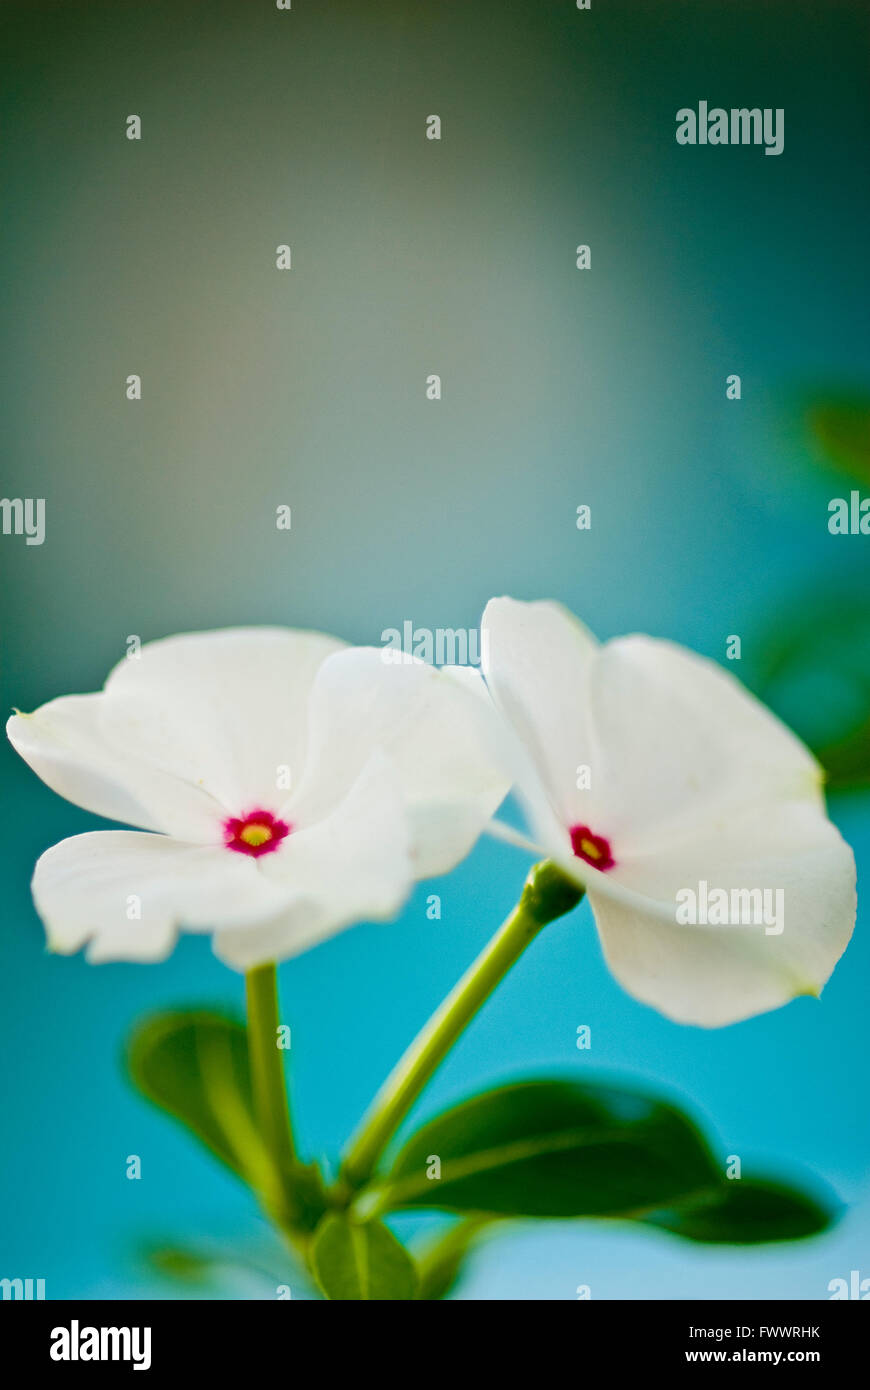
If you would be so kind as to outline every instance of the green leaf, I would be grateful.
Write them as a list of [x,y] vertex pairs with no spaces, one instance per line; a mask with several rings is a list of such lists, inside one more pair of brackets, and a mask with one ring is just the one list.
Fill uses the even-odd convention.
[[276,1221],[313,1230],[326,1207],[321,1176],[315,1165],[295,1165],[289,1173],[278,1173],[259,1133],[253,1107],[246,1030],[242,1024],[211,1011],[171,1011],[148,1019],[136,1028],[129,1044],[127,1060],[132,1081],[147,1098],[183,1124],[224,1163],[256,1191]]
[[168,1245],[146,1247],[143,1253],[149,1266],[160,1275],[184,1284],[206,1285],[214,1279],[216,1262],[213,1258],[187,1248]]
[[861,726],[844,735],[839,739],[816,750],[819,760],[825,768],[829,787],[836,790],[865,789],[870,785],[870,716]]
[[799,1239],[817,1234],[827,1229],[835,1219],[834,1208],[795,1188],[768,1179],[724,1181],[719,1188],[702,1198],[643,1216],[643,1222],[693,1241],[712,1243],[750,1244]]
[[329,1300],[414,1300],[417,1295],[417,1273],[410,1255],[381,1221],[356,1222],[344,1213],[330,1213],[322,1220],[315,1234],[311,1255],[312,1268],[324,1294]]
[[870,398],[865,394],[841,394],[816,398],[807,409],[807,422],[811,433],[827,460],[840,471],[863,483],[870,482]]
[[290,1251],[278,1238],[267,1237],[234,1245],[224,1245],[211,1241],[194,1247],[177,1245],[171,1239],[163,1240],[150,1238],[139,1246],[140,1257],[151,1272],[175,1283],[214,1290],[222,1289],[227,1296],[241,1297],[248,1291],[275,1289],[287,1284],[295,1291],[300,1286],[313,1287],[312,1280],[305,1269],[300,1255]]
[[[556,1218],[621,1214],[661,1207],[677,1198],[708,1189],[721,1179],[708,1147],[691,1121],[672,1105],[640,1093],[576,1081],[541,1080],[515,1083],[475,1097],[429,1122],[409,1140],[397,1158],[378,1195],[377,1208],[425,1206],[490,1215]],[[435,1159],[440,1160],[440,1178],[428,1174],[436,1170]]]
[[189,1128],[223,1162],[241,1177],[247,1179],[252,1145],[260,1149],[251,1094],[246,1033],[243,1024],[207,1011],[161,1013],[146,1020],[135,1029],[129,1044],[127,1059],[132,1081],[146,1097]]
[[843,790],[870,787],[870,604],[864,597],[839,589],[828,589],[805,597],[777,614],[776,622],[758,638],[754,689],[809,745],[825,769],[829,788]]
[[480,1237],[482,1230],[491,1224],[486,1217],[472,1217],[455,1223],[447,1232],[434,1240],[418,1255],[417,1262],[420,1282],[418,1299],[428,1301],[444,1299],[450,1293],[460,1277],[468,1256]]

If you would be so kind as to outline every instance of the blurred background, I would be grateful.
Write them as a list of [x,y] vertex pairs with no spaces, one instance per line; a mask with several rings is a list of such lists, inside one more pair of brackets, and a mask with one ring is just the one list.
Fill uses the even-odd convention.
[[[866,873],[870,840],[870,538],[828,533],[828,500],[870,486],[870,290],[867,258],[870,16],[862,3],[597,0],[587,13],[568,0],[296,1],[287,13],[268,1],[5,0],[0,90],[0,293],[6,330],[0,397],[3,496],[46,498],[45,544],[0,536],[0,702],[5,710],[99,687],[128,639],[231,624],[278,623],[323,629],[368,644],[389,627],[474,627],[491,594],[562,599],[604,638],[634,629],[673,638],[724,662],[727,637],[742,637],[742,661],[728,664],[808,738],[831,770],[831,810]],[[481,1248],[457,1297],[570,1300],[587,1283],[594,1297],[825,1298],[830,1279],[870,1274],[866,1005],[870,952],[864,905],[853,942],[823,996],[716,1033],[676,1026],[626,996],[605,970],[587,906],[546,931],[485,1009],[420,1102],[418,1118],[487,1084],[539,1071],[646,1082],[683,1100],[727,1153],[785,1177],[821,1177],[848,1207],[836,1232],[808,1243],[746,1250],[692,1248],[664,1234],[590,1223],[512,1227]],[[271,1296],[287,1265],[269,1244],[249,1194],[125,1081],[120,1056],[131,1025],[147,1011],[201,1002],[241,1010],[243,980],[215,961],[204,938],[186,938],[166,964],[98,966],[48,956],[27,886],[38,853],[62,837],[104,824],[54,797],[4,744],[1,750],[3,1144],[0,1150],[0,1276],[45,1277],[47,1297]],[[449,879],[422,887],[396,925],[360,927],[281,967],[284,1018],[292,1027],[292,1089],[307,1152],[333,1158],[391,1064],[514,903],[528,864],[519,851],[485,841]],[[785,108],[785,149],[677,146],[674,113],[703,99],[713,105]],[[227,1252],[227,1268],[207,1283],[171,1284],[142,1255],[146,1244]],[[292,507],[292,531],[276,530],[275,507]],[[292,271],[275,269],[278,245],[292,246]],[[442,920],[426,919],[430,891],[442,894]],[[125,1158],[141,1155],[143,1180],[126,1179]],[[424,138],[428,115],[441,115],[441,142]],[[442,376],[443,399],[425,399],[429,374]],[[142,376],[142,400],[125,399],[129,374]],[[575,269],[577,244],[591,246],[591,270]],[[742,376],[742,400],[725,399],[730,373]],[[125,138],[127,115],[141,116],[142,140]],[[578,1025],[592,1027],[592,1050],[576,1050]],[[578,505],[592,507],[592,530],[576,529]]]

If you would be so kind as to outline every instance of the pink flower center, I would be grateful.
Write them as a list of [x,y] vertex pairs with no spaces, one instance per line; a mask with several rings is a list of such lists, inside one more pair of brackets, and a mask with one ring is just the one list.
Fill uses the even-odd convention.
[[606,838],[596,835],[586,825],[575,825],[569,832],[573,851],[576,856],[600,871],[606,871],[615,866],[610,844]]
[[255,857],[276,851],[282,842],[291,832],[292,826],[276,817],[270,812],[263,810],[255,810],[241,818],[229,818],[224,823],[224,844],[228,849]]

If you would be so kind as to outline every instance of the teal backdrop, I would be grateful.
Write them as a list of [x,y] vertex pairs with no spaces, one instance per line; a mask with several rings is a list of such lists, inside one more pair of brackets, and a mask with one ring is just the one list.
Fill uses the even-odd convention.
[[[45,544],[0,536],[0,693],[5,710],[97,688],[133,633],[145,640],[190,629],[261,623],[316,627],[371,644],[389,627],[473,627],[491,594],[562,599],[604,638],[634,629],[675,639],[724,662],[727,636],[742,637],[741,677],[761,689],[773,638],[794,631],[800,669],[770,696],[805,736],[824,740],[862,697],[852,676],[870,647],[847,627],[831,648],[832,618],[867,606],[870,538],[830,536],[826,504],[863,481],[832,465],[813,437],[810,401],[870,386],[868,14],[864,4],[597,1],[585,12],[568,0],[296,1],[287,13],[265,0],[5,1],[0,90],[0,270],[5,358],[0,384],[1,494],[46,498]],[[819,1176],[846,1207],[836,1232],[810,1243],[747,1250],[693,1248],[662,1234],[594,1223],[513,1226],[480,1250],[458,1297],[571,1300],[585,1283],[595,1297],[826,1298],[830,1279],[870,1273],[867,1070],[868,911],[862,902],[855,938],[823,996],[715,1033],[676,1026],[625,995],[604,967],[588,906],[547,930],[506,981],[432,1083],[417,1116],[496,1080],[556,1070],[646,1082],[683,1099],[729,1153],[787,1177]],[[28,889],[33,863],[47,845],[101,823],[52,795],[5,745],[0,749],[3,1080],[1,1276],[46,1278],[48,1297],[271,1296],[284,1267],[244,1190],[127,1085],[120,1062],[125,1035],[145,1012],[197,1001],[241,1009],[243,982],[191,937],[161,966],[101,965],[48,956]],[[332,1158],[398,1054],[514,903],[528,863],[519,851],[485,840],[449,879],[421,887],[395,925],[363,925],[280,968],[284,1014],[292,1029],[292,1087],[306,1149]],[[784,109],[785,150],[677,146],[674,114],[699,102]],[[247,1254],[206,1285],[165,1282],[142,1253],[152,1243]],[[833,792],[832,813],[857,854],[860,886],[870,862],[870,793]],[[142,401],[126,400],[125,379],[141,374]],[[424,913],[430,891],[443,896],[440,922]],[[424,138],[430,113],[443,120],[441,142]],[[443,399],[425,399],[429,374],[442,376]],[[725,378],[741,375],[742,399],[726,400]],[[292,247],[292,270],[275,269],[278,245]],[[125,138],[127,115],[141,116],[142,140]],[[140,1154],[143,1179],[126,1179],[125,1159]],[[275,528],[277,506],[292,507],[292,530]],[[592,1050],[576,1050],[578,1025],[592,1027]],[[577,245],[591,246],[591,269],[575,268]],[[591,506],[591,530],[574,524],[581,504]]]

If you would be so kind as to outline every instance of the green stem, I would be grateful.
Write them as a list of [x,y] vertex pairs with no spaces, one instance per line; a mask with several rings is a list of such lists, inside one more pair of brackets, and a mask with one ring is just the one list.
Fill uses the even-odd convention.
[[248,1045],[254,1110],[263,1140],[279,1172],[283,1174],[298,1161],[292,1130],[282,1057],[277,1035],[279,1023],[276,967],[273,963],[251,969],[245,976],[248,1026]]
[[533,867],[516,908],[415,1039],[380,1090],[346,1152],[342,1173],[346,1182],[356,1189],[369,1180],[385,1147],[443,1058],[531,941],[546,924],[569,911],[581,900],[584,890],[572,882],[549,860]]

